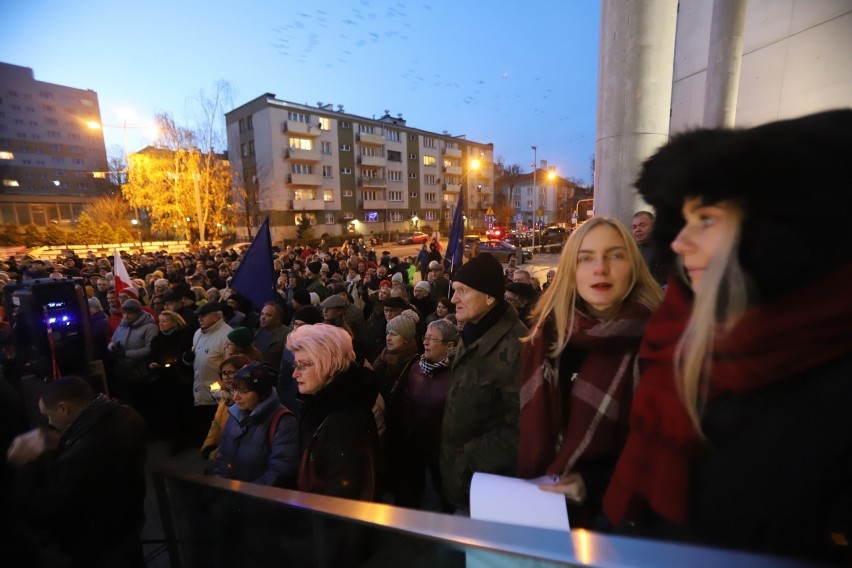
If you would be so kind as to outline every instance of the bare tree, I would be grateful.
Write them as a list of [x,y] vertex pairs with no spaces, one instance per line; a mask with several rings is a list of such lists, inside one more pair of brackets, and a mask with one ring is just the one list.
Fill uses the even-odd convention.
[[115,227],[126,223],[126,215],[130,209],[127,201],[120,193],[115,195],[105,195],[95,198],[85,206],[84,210],[96,224],[107,223]]

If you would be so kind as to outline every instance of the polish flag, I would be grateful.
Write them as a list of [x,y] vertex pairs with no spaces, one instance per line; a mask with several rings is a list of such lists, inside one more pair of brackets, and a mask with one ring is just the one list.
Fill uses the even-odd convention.
[[117,250],[114,247],[114,255],[113,272],[115,284],[115,291],[117,295],[127,288],[135,288],[135,286],[129,275]]

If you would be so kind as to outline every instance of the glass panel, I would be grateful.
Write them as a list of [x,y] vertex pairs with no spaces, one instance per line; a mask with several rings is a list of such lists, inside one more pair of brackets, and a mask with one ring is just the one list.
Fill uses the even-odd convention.
[[21,226],[28,224],[32,222],[32,217],[30,213],[30,209],[29,204],[16,204],[16,209],[18,217],[18,221]]
[[32,217],[32,222],[39,226],[46,226],[44,211],[44,204],[30,204],[30,210]]
[[17,224],[17,217],[16,219],[14,204],[2,204],[0,207],[0,220],[4,224]]

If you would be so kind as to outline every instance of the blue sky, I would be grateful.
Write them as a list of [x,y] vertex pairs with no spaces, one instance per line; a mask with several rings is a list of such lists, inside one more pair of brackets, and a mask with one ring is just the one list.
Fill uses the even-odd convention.
[[[120,109],[132,109],[139,125],[149,121],[155,112],[170,111],[181,124],[195,125],[195,102],[200,90],[211,91],[216,80],[227,80],[235,87],[234,105],[239,105],[269,91],[281,99],[313,105],[320,101],[344,106],[346,112],[367,117],[401,113],[410,126],[494,143],[495,155],[528,171],[533,159],[532,145],[538,146],[538,157],[556,166],[561,176],[589,180],[594,147],[600,5],[590,0],[543,0],[527,2],[320,0],[309,2],[246,0],[237,2],[183,0],[136,2],[89,0],[83,3],[35,0],[5,2],[0,61],[33,68],[37,80],[97,90],[104,124],[121,124]],[[131,152],[148,142],[142,129],[129,131]],[[107,147],[123,143],[120,129],[105,129]]]

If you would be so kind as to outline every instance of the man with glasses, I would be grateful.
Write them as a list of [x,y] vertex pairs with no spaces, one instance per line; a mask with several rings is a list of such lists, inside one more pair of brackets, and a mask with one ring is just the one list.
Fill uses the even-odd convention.
[[218,302],[207,302],[196,311],[199,328],[194,335],[191,349],[184,361],[193,366],[194,376],[193,382],[194,412],[193,426],[199,429],[199,440],[214,417],[215,408],[218,402],[210,387],[217,381],[220,364],[225,356],[225,347],[232,328],[223,320],[223,305]]

